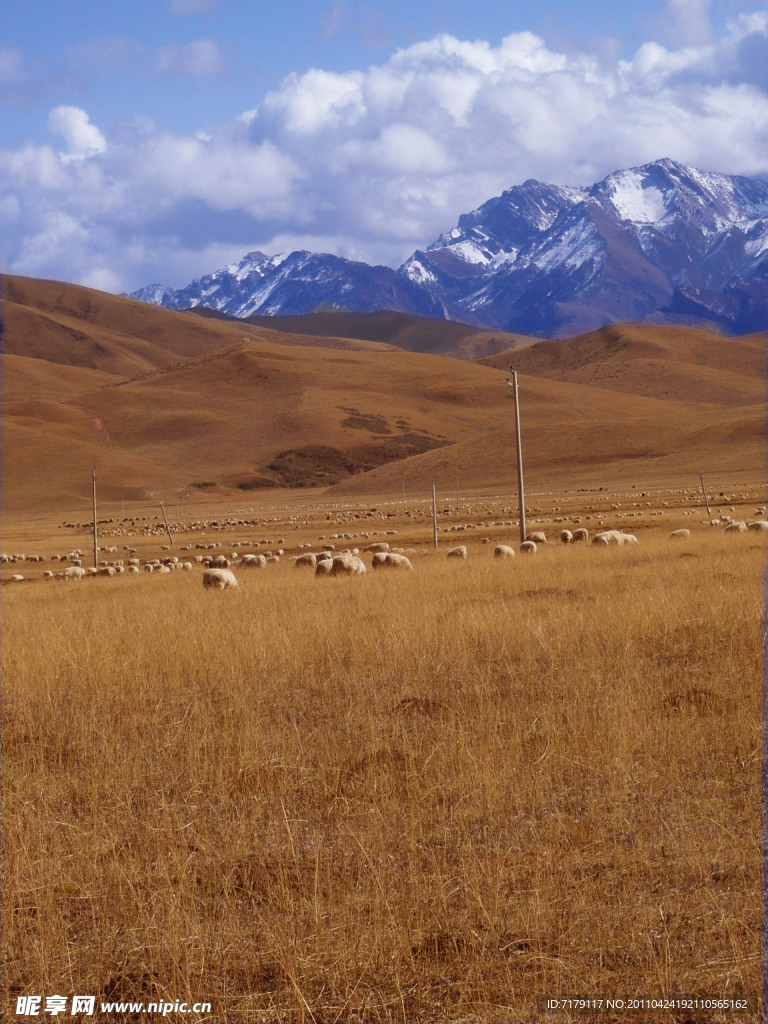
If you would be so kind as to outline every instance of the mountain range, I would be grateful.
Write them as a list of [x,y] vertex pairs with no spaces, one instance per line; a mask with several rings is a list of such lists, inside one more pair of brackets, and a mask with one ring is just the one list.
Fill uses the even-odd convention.
[[415,251],[398,270],[351,261],[329,254],[296,251],[276,256],[252,251],[239,261],[176,290],[153,284],[131,294],[131,298],[177,310],[204,306],[239,318],[309,314],[318,310],[364,312],[391,310],[539,337],[558,338],[621,321],[696,325],[734,335],[768,328],[768,181],[695,170],[667,158],[615,173],[587,188],[544,184],[531,179],[461,216],[457,225],[423,250]]

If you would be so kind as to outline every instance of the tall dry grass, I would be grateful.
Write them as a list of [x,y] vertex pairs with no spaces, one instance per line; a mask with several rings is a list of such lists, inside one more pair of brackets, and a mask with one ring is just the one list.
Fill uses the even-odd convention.
[[[211,1001],[214,1021],[528,1021],[549,1019],[539,1000],[552,995],[758,994],[760,977],[761,541],[711,532],[677,548],[665,538],[629,549],[553,548],[501,563],[477,545],[466,564],[422,554],[412,574],[370,573],[363,579],[317,579],[284,566],[246,576],[240,591],[210,594],[188,573],[6,588],[3,655],[4,943],[3,1001],[10,1016],[18,994],[93,993],[106,999]],[[704,1020],[758,1019],[755,1002],[747,1015],[712,1012]]]

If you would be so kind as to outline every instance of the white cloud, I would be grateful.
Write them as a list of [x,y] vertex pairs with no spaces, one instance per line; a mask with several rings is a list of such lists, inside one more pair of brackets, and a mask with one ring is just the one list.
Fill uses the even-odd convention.
[[710,17],[711,0],[665,0],[662,23],[667,35],[672,43],[685,46],[703,46],[713,41],[714,33]]
[[[681,42],[649,40],[624,62],[598,54],[562,55],[528,32],[508,36],[498,46],[441,35],[395,52],[382,65],[341,73],[318,69],[292,75],[233,122],[187,135],[164,130],[148,122],[115,126],[107,139],[80,108],[61,106],[50,112],[49,128],[64,140],[65,152],[34,144],[0,152],[0,257],[10,271],[82,281],[128,290],[156,280],[178,287],[255,247],[269,254],[298,246],[393,266],[455,224],[460,214],[530,177],[558,183],[587,184],[614,170],[668,156],[707,170],[751,174],[768,172],[768,13],[758,12],[736,18],[717,39],[709,30],[707,3],[681,0],[668,9],[698,13],[700,27]],[[166,69],[200,74],[207,63],[185,46],[166,52]],[[210,70],[221,56],[213,43]]]
[[214,39],[198,39],[184,46],[172,44],[160,48],[155,55],[155,71],[164,74],[178,74],[201,78],[215,77],[227,71],[227,60]]
[[98,128],[91,124],[87,113],[82,109],[71,106],[58,106],[49,113],[48,128],[55,134],[63,138],[67,145],[67,153],[62,155],[63,161],[81,160],[106,152],[106,141]]

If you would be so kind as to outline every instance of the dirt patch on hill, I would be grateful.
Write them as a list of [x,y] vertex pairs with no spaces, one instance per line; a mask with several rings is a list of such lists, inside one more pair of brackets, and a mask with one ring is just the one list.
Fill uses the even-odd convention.
[[255,467],[253,473],[243,475],[232,483],[241,490],[254,490],[264,488],[330,486],[348,477],[366,472],[383,464],[401,460],[446,445],[447,441],[418,433],[409,433],[378,438],[370,443],[345,449],[324,445],[311,445],[281,451],[265,466]]

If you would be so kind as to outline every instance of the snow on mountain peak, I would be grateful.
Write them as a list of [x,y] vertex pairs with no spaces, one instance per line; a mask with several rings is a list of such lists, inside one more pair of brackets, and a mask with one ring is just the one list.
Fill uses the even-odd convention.
[[751,329],[768,328],[768,183],[759,179],[730,176],[693,169],[667,158],[640,166],[617,171],[589,187],[553,185],[530,180],[488,200],[423,249],[417,250],[397,271],[350,261],[328,254],[297,251],[272,256],[256,251],[176,292],[154,285],[133,294],[138,298],[180,310],[203,304],[233,315],[306,313],[321,307],[365,311],[393,309],[544,336],[606,323],[667,315],[700,317],[724,331],[743,322]]
[[661,221],[666,214],[666,195],[639,170],[627,170],[611,175],[605,182],[606,199],[620,219],[629,221],[635,224],[654,223]]

